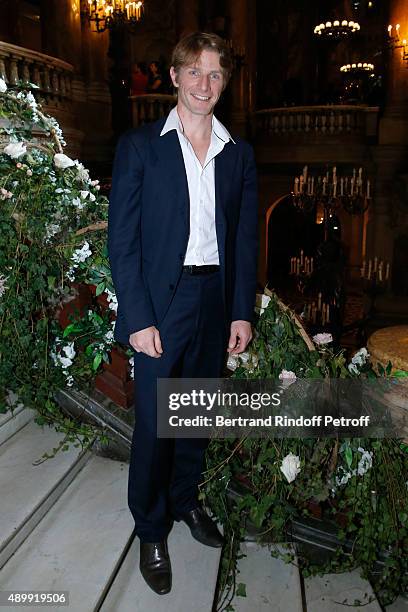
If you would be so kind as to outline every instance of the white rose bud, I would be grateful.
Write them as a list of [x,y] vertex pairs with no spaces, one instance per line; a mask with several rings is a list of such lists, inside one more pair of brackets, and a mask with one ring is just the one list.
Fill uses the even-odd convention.
[[7,85],[4,79],[0,78],[0,93],[5,93],[7,90]]
[[63,169],[63,170],[67,168],[75,165],[75,163],[71,158],[64,154],[60,153],[54,155],[54,163],[56,167],[56,168]]
[[299,457],[291,453],[289,453],[282,461],[280,469],[286,478],[289,483],[293,481],[300,472],[300,461]]
[[16,143],[11,143],[7,145],[4,149],[4,153],[11,157],[12,159],[16,159],[26,154],[27,149],[23,142],[18,142]]

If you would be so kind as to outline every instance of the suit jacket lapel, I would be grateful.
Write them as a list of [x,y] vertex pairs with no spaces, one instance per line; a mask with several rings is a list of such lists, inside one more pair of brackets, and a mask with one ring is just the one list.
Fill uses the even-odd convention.
[[187,179],[183,156],[178,136],[176,130],[171,130],[162,136],[159,135],[163,125],[157,124],[160,129],[157,135],[151,141],[152,147],[157,159],[157,180],[159,181],[167,179],[171,185],[171,192],[179,203],[179,210],[184,213],[183,218],[188,229],[189,227],[189,196]]
[[226,212],[230,184],[232,180],[236,159],[235,150],[236,144],[229,142],[225,144],[223,149],[215,158],[215,187],[216,209],[218,209],[224,219],[225,219],[225,210]]

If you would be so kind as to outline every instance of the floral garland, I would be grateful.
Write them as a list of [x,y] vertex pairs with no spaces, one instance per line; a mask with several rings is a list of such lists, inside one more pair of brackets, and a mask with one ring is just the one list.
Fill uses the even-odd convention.
[[[14,391],[23,404],[37,409],[37,423],[53,423],[66,434],[62,447],[66,449],[68,443],[89,444],[97,437],[106,442],[106,436],[100,429],[70,420],[54,400],[55,392],[65,385],[72,386],[75,379],[79,383],[90,383],[97,368],[113,343],[113,322],[91,310],[87,313],[87,332],[78,346],[68,337],[74,322],[62,330],[57,321],[58,308],[75,298],[77,285],[99,275],[112,303],[115,299],[106,254],[106,233],[108,202],[100,193],[99,181],[91,179],[88,171],[82,164],[63,153],[65,143],[58,121],[44,113],[31,91],[24,88],[8,88],[4,80],[0,79],[0,198],[0,337],[0,411],[10,410],[9,392]],[[27,368],[27,363],[33,363],[33,368]]]
[[[337,524],[339,545],[332,560],[315,566],[300,553],[298,559],[304,575],[329,573],[360,567],[365,577],[372,575],[381,550],[388,556],[382,575],[374,574],[373,585],[380,601],[385,604],[407,589],[408,560],[403,551],[408,543],[408,458],[408,446],[399,440],[362,438],[327,439],[271,438],[258,439],[244,437],[240,439],[212,439],[207,452],[207,469],[201,488],[201,495],[223,525],[227,543],[223,551],[217,611],[232,610],[231,602],[235,593],[244,592],[244,584],[236,585],[236,571],[239,546],[249,524],[258,529],[260,541],[282,542],[286,540],[292,519],[312,516],[313,509],[318,508],[324,519],[333,522],[342,516],[342,525]],[[266,291],[258,300],[254,338],[248,350],[241,355],[228,358],[228,364],[234,378],[258,379],[277,378],[285,389],[298,378],[345,378],[391,376],[391,365],[371,364],[367,348],[360,348],[348,364],[344,352],[331,349],[332,336],[327,333],[316,334],[311,342],[295,314],[282,304],[276,294]],[[275,550],[274,556],[281,556],[286,562],[295,562],[292,554],[281,555]]]

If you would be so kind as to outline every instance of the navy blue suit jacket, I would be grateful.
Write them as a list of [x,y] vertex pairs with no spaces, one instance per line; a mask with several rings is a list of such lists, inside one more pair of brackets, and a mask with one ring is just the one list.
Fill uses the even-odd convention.
[[[182,152],[176,130],[172,130],[160,137],[166,118],[128,131],[121,136],[116,149],[109,206],[108,235],[108,250],[113,282],[118,300],[118,309],[114,335],[117,341],[127,344],[131,333],[161,323],[170,304],[181,274],[189,236],[189,197],[187,180]],[[257,244],[257,191],[256,170],[252,146],[237,137],[236,144],[229,141],[215,158],[216,229],[226,317],[225,323],[240,319],[252,321],[253,317],[256,286]]]

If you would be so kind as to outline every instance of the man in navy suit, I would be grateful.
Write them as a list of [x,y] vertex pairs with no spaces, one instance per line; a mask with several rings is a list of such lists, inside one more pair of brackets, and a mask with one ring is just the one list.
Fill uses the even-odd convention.
[[239,138],[233,138],[213,114],[214,108],[230,77],[232,65],[229,49],[222,39],[212,34],[196,33],[183,38],[174,49],[170,74],[178,95],[177,105],[166,118],[123,134],[118,144],[115,159],[109,211],[108,247],[112,273],[118,304],[115,339],[134,348],[135,396],[135,422],[130,461],[128,499],[140,545],[140,569],[145,580],[156,593],[163,594],[171,590],[171,569],[166,540],[174,519],[185,521],[196,539],[209,546],[222,546],[223,539],[215,524],[198,502],[198,486],[202,473],[207,439],[158,439],[156,429],[156,386],[158,377],[221,377],[226,353],[237,354],[244,351],[252,337],[251,325],[255,301],[257,248],[257,202],[256,171],[252,147]]

